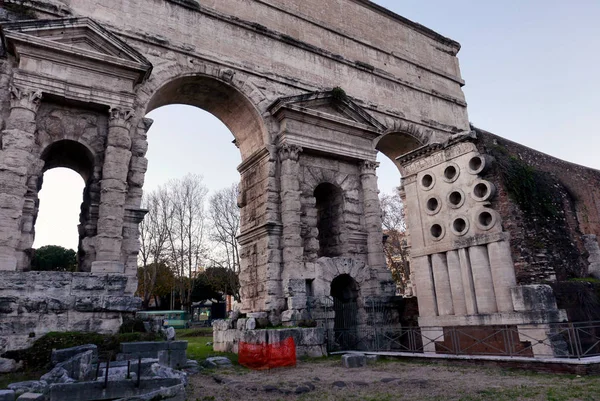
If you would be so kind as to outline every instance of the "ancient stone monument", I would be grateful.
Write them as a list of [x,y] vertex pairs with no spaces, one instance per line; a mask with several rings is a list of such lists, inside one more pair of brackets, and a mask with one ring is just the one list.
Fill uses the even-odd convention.
[[[0,271],[0,334],[6,348],[20,347],[49,330],[115,331],[123,315],[136,309],[138,226],[145,214],[140,205],[146,169],[147,131],[153,123],[144,117],[151,110],[173,103],[191,104],[213,113],[231,129],[242,156],[240,197],[243,312],[264,312],[272,322],[291,321],[302,315],[308,298],[351,288],[359,304],[368,298],[386,299],[395,292],[384,258],[375,161],[378,151],[393,159],[401,172],[411,240],[413,282],[419,302],[421,325],[443,334],[443,327],[462,325],[532,324],[542,333],[546,324],[567,319],[545,287],[528,286],[545,280],[518,280],[514,248],[504,220],[511,217],[510,203],[501,185],[486,175],[494,163],[482,138],[469,124],[457,56],[459,44],[366,0],[341,0],[334,2],[277,0],[240,2],[233,0],[62,0],[6,1],[0,7],[2,45],[0,63]],[[86,183],[79,228],[79,273],[37,273],[29,270],[42,173],[54,167],[68,167],[80,173]],[[600,234],[596,225],[584,233]],[[332,288],[333,282],[344,283],[345,288]]]

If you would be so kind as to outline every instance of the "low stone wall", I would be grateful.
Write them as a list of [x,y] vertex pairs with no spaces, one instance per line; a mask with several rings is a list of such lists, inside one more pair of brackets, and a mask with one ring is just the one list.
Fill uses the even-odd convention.
[[320,327],[313,328],[257,329],[237,328],[236,321],[229,319],[224,320],[218,320],[213,322],[213,347],[216,352],[227,352],[238,353],[238,346],[240,341],[246,342],[252,344],[274,344],[285,340],[292,337],[296,345],[296,353],[297,357],[321,357],[327,355],[325,329]]
[[117,332],[124,316],[132,314],[141,307],[141,299],[134,297],[131,282],[135,279],[119,274],[105,274],[58,272],[3,272],[0,276],[0,353],[10,350],[27,348],[38,338],[51,331],[76,331],[106,333]]

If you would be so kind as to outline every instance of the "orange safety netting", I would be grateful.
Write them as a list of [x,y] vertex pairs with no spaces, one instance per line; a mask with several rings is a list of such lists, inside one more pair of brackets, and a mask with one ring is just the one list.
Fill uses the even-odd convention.
[[238,355],[238,361],[240,365],[256,370],[264,370],[282,367],[292,367],[296,366],[296,349],[293,336],[283,341],[272,344],[251,344],[244,342],[239,342]]

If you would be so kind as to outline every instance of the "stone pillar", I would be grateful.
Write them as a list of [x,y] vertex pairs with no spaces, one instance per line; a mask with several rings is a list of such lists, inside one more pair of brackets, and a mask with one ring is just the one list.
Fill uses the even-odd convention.
[[114,107],[110,111],[108,137],[102,174],[100,207],[96,240],[96,261],[92,263],[92,272],[107,273],[124,273],[124,264],[121,254],[123,235],[123,223],[127,190],[127,180],[131,155],[131,139],[130,134],[132,110]]
[[440,316],[450,315],[454,314],[453,302],[449,275],[448,270],[447,262],[445,254],[435,254],[431,256],[431,261],[435,286],[436,297],[437,297],[438,312]]
[[447,261],[449,278],[452,295],[453,306],[455,315],[460,316],[466,315],[467,311],[465,299],[465,293],[463,285],[460,261],[458,251],[448,251],[446,256]]
[[281,215],[282,227],[283,270],[287,275],[283,278],[285,295],[288,299],[288,309],[303,309],[307,306],[305,297],[294,297],[289,272],[299,272],[302,267],[303,261],[303,246],[301,234],[301,195],[299,179],[300,170],[298,161],[299,155],[302,150],[300,146],[287,144],[283,144],[278,150],[279,158],[281,164],[280,177]]
[[375,268],[380,267],[385,268],[386,264],[383,250],[381,208],[379,200],[379,192],[377,184],[376,168],[379,166],[379,163],[368,161],[363,161],[360,166],[361,188],[362,186],[365,228],[367,233],[367,240],[368,264],[370,268]]
[[17,260],[22,258],[17,254],[22,234],[22,219],[30,167],[34,161],[32,153],[35,143],[36,117],[42,96],[40,91],[21,88],[12,86],[10,90],[11,98],[11,107],[10,114],[6,122],[6,127],[0,137],[0,182],[2,186],[0,190],[0,270],[17,271]]
[[17,270],[22,271],[26,271],[30,269],[32,255],[30,251],[33,245],[35,237],[35,223],[39,210],[39,199],[38,197],[39,183],[43,175],[44,161],[40,159],[37,159],[30,164],[28,174],[21,226],[21,238],[17,250]]
[[422,317],[434,317],[438,315],[438,311],[435,288],[434,288],[432,271],[429,256],[423,256],[421,257],[417,257],[412,260],[412,270],[414,271],[415,279],[415,284],[418,294],[419,315]]
[[464,294],[465,292],[465,304],[468,315],[473,315],[478,313],[475,289],[472,271],[471,264],[469,256],[467,249],[463,248],[458,250],[462,279]]
[[510,289],[517,286],[516,278],[510,245],[507,241],[501,241],[488,244],[488,251],[496,298],[497,306],[499,312],[513,312],[514,308]]
[[469,253],[475,291],[478,313],[483,314],[493,313],[497,312],[497,306],[490,264],[486,246],[474,246],[469,249]]

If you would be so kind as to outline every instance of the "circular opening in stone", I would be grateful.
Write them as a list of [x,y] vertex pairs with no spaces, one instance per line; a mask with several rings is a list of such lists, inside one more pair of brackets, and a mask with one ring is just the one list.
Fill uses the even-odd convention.
[[433,198],[428,199],[427,204],[427,209],[432,212],[437,210],[439,206],[439,201],[435,198],[431,197]]
[[456,206],[460,205],[463,200],[463,195],[459,192],[457,191],[455,191],[450,194],[448,199],[451,204],[455,206]]
[[444,177],[448,180],[453,180],[457,177],[458,171],[455,166],[448,166],[444,171]]
[[431,227],[430,231],[432,236],[437,239],[441,237],[443,233],[443,230],[440,224],[435,224]]
[[478,217],[479,224],[483,227],[489,227],[492,225],[493,221],[493,217],[491,213],[486,211],[481,213],[480,213]]
[[469,162],[469,167],[471,171],[477,172],[482,168],[483,162],[482,158],[480,156],[476,156],[472,158],[471,158]]
[[474,195],[478,198],[482,199],[486,197],[489,193],[489,190],[487,186],[483,183],[478,183],[474,188]]
[[433,184],[433,177],[429,174],[427,174],[423,176],[422,179],[421,184],[422,182],[423,187],[428,188],[430,188]]
[[463,218],[459,218],[453,221],[453,228],[455,232],[459,233],[463,233],[467,228],[467,224],[465,220]]

